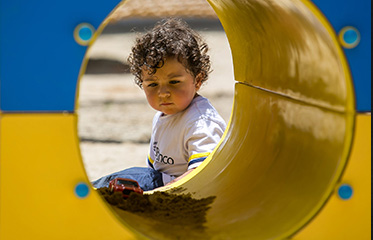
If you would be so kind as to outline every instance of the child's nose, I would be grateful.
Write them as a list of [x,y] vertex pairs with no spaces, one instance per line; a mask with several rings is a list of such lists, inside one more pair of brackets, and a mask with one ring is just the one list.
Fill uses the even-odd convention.
[[168,88],[165,86],[161,86],[159,89],[159,97],[166,97],[170,96],[170,92]]

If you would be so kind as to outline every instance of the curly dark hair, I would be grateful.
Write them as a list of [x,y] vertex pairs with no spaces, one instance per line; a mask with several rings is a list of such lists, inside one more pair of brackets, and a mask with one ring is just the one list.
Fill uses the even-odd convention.
[[201,81],[202,83],[206,81],[211,67],[209,55],[207,55],[208,47],[207,45],[197,33],[190,28],[186,22],[181,19],[175,18],[169,18],[161,20],[149,31],[143,35],[137,38],[135,44],[132,49],[132,52],[128,58],[128,61],[130,65],[131,73],[135,75],[135,83],[142,89],[142,82],[141,75],[144,64],[149,71],[149,75],[152,75],[156,73],[157,69],[162,67],[166,58],[169,57],[176,57],[181,64],[195,77],[201,73]]

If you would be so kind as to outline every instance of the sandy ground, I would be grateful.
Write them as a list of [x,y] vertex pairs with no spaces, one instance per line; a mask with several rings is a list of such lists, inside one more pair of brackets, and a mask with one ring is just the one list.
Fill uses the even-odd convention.
[[[132,75],[125,73],[108,73],[104,74],[85,74],[81,80],[79,94],[79,119],[78,123],[81,151],[87,174],[90,180],[94,180],[104,175],[133,166],[146,166],[146,157],[148,152],[152,119],[155,112],[147,103],[143,91],[134,84]],[[226,121],[227,123],[230,117],[233,99],[234,83],[232,60],[228,42],[224,30],[199,31],[209,45],[213,71],[208,81],[200,90],[200,94],[208,98]],[[125,62],[135,38],[137,34],[129,32],[117,33],[104,33],[98,38],[89,51],[89,59],[101,59]]]

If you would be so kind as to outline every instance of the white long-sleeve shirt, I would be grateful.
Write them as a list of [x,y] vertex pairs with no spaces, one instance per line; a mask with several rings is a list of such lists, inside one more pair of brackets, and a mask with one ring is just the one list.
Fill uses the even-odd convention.
[[189,169],[193,169],[200,165],[214,149],[220,140],[226,127],[224,120],[206,98],[201,96],[197,96],[186,109],[178,113],[171,115],[164,115],[160,112],[156,113],[153,122],[152,134],[150,144],[150,150],[147,161],[148,165],[163,174],[163,180],[165,184],[184,173]]

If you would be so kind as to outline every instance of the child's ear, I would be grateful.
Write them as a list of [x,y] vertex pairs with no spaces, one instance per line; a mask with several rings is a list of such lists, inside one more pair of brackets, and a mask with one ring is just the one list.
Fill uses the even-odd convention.
[[203,77],[204,77],[203,73],[199,73],[195,78],[195,84],[196,90],[199,90],[202,84]]

